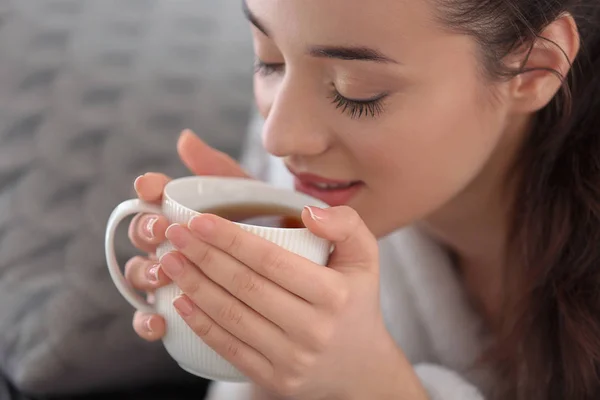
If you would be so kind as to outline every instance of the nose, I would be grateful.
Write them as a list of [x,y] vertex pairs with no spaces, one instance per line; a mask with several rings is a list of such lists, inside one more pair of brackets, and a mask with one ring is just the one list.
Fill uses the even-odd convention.
[[263,145],[268,152],[277,157],[306,157],[315,156],[323,153],[329,148],[329,138],[326,125],[321,117],[317,104],[322,103],[316,93],[311,93],[311,87],[299,81],[294,81],[292,76],[288,75],[281,84],[268,113],[263,130]]

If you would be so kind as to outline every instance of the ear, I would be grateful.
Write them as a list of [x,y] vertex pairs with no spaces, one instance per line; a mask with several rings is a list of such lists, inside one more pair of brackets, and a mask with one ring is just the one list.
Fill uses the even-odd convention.
[[510,57],[509,64],[514,68],[520,68],[525,60],[524,72],[511,80],[511,89],[514,111],[524,113],[530,113],[538,111],[547,105],[553,98],[562,86],[561,77],[567,77],[572,65],[580,49],[580,38],[575,19],[569,14],[564,14],[546,27],[534,44],[532,49],[528,46]]

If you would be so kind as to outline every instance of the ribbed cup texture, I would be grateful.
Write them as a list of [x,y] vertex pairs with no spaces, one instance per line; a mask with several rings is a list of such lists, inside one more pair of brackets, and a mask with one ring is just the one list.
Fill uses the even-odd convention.
[[[163,340],[165,346],[170,355],[179,363],[181,367],[192,374],[213,380],[238,382],[246,380],[239,371],[210,348],[199,338],[177,313],[172,304],[173,300],[183,292],[173,284],[155,291],[155,305],[159,313],[165,318],[167,325],[167,333]],[[330,254],[330,242],[317,237],[305,229],[281,229],[239,224],[242,228],[268,240],[290,251],[306,258],[320,265],[325,265]],[[199,213],[186,208],[167,198],[163,203],[164,215],[173,223],[187,224],[191,219]],[[163,243],[156,252],[159,257],[174,248],[168,243]]]

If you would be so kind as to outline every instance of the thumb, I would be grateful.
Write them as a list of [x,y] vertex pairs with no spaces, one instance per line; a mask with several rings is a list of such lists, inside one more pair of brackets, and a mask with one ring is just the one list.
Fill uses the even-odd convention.
[[195,175],[206,175],[247,178],[249,177],[243,170],[238,163],[226,154],[215,149],[209,146],[190,130],[184,130],[180,136],[177,145],[177,150],[180,157],[185,166]]
[[355,210],[347,206],[334,207],[326,209],[311,206],[305,208],[302,214],[303,222],[310,231],[317,236],[330,241],[334,244],[335,248],[330,259],[329,266],[334,269],[360,268],[361,269],[378,270],[378,245],[376,239]]

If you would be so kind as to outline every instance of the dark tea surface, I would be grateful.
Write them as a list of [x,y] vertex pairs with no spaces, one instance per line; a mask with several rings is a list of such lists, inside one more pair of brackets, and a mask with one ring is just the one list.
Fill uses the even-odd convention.
[[305,228],[300,216],[301,212],[299,210],[288,207],[277,205],[245,203],[241,204],[220,206],[204,210],[200,210],[201,213],[213,214],[234,222],[257,226],[280,228]]

